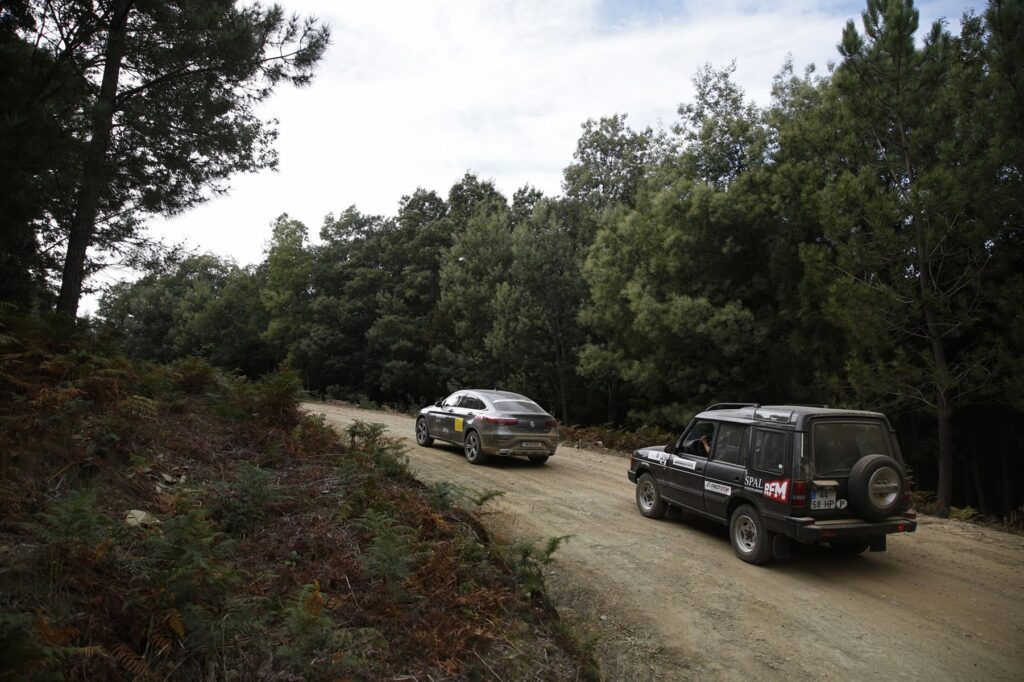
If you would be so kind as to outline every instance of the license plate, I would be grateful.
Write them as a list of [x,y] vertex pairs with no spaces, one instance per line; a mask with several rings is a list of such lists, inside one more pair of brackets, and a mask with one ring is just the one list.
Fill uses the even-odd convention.
[[535,441],[524,441],[522,444],[523,447],[528,448],[540,448],[543,446],[541,442]]
[[837,496],[835,488],[813,489],[811,495],[811,504],[810,506],[812,510],[829,510],[836,509]]

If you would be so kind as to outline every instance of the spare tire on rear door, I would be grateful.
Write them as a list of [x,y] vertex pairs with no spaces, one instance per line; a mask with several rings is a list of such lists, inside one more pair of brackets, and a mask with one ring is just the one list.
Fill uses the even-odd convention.
[[851,469],[848,481],[850,502],[855,511],[862,516],[871,520],[882,520],[902,510],[905,475],[899,463],[891,457],[880,454],[870,454],[859,459]]

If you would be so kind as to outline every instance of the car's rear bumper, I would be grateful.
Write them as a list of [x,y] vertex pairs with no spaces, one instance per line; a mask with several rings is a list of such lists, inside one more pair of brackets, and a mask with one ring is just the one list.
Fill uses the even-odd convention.
[[522,435],[508,436],[500,435],[483,435],[482,440],[482,449],[486,454],[496,456],[552,456],[559,445],[557,436],[543,435]]
[[880,521],[869,521],[857,518],[820,520],[809,517],[786,517],[773,519],[774,523],[765,520],[770,530],[782,533],[801,542],[815,542],[861,538],[898,533],[914,532],[917,526],[916,514],[912,512],[905,512]]

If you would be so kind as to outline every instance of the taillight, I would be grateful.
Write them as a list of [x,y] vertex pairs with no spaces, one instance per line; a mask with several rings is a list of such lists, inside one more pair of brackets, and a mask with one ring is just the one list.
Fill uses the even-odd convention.
[[513,425],[518,424],[519,420],[515,418],[508,418],[492,417],[484,415],[485,416],[481,416],[481,420],[489,424],[502,425]]
[[791,498],[791,503],[793,507],[805,507],[807,503],[807,482],[802,480],[795,480],[793,482]]
[[549,428],[557,428],[558,424],[557,420],[553,419],[549,419],[545,421],[544,425]]

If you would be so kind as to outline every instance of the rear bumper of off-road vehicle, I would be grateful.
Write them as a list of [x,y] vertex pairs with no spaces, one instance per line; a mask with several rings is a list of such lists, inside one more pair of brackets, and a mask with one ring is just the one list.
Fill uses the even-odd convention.
[[868,521],[860,518],[832,519],[825,520],[808,517],[794,517],[776,518],[774,524],[766,518],[766,524],[771,530],[804,543],[811,543],[827,541],[841,541],[863,539],[897,533],[915,532],[917,525],[915,512],[904,512],[880,521]]

